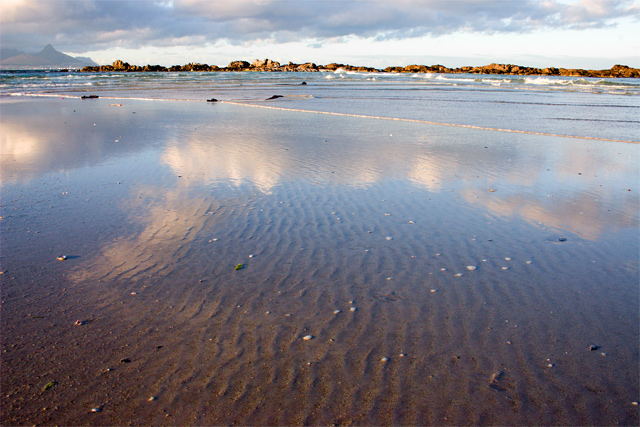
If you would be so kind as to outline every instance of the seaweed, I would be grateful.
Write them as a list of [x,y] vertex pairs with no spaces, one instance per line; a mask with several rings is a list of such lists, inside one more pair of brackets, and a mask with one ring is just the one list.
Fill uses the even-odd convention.
[[56,381],[51,381],[44,386],[42,390],[43,392],[48,390],[52,388],[58,384]]
[[235,266],[235,270],[240,270],[245,267],[244,266],[243,264],[238,264]]

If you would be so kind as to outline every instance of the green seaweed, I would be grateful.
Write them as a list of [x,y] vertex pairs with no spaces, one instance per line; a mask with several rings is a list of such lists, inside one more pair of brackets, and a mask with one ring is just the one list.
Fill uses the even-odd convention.
[[235,270],[239,270],[243,268],[245,266],[242,264],[238,264],[235,266]]
[[57,385],[57,382],[53,381],[51,381],[44,386],[42,390],[43,392],[48,390],[52,388]]

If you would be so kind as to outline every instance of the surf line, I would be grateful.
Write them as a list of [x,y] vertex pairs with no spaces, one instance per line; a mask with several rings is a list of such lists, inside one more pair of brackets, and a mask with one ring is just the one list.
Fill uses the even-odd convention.
[[399,121],[432,125],[464,128],[482,130],[501,132],[524,134],[545,136],[599,141],[629,143],[638,144],[640,141],[612,139],[594,137],[580,136],[557,134],[529,131],[506,129],[459,124],[428,121],[425,120],[376,116],[345,113],[309,110],[302,109],[261,105],[240,102],[228,101],[220,101],[221,103],[267,109],[295,112],[310,113],[328,115],[352,117],[381,120]]

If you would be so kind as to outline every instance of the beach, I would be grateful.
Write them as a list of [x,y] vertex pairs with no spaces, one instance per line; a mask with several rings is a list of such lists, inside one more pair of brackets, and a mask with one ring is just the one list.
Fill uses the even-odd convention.
[[[481,111],[467,119],[441,108],[428,118],[389,103],[357,115],[360,99],[331,109],[329,97],[312,104],[294,86],[282,88],[283,102],[126,99],[115,92],[87,101],[71,95],[0,97],[2,345],[2,425],[638,425],[639,356],[640,144],[631,141],[638,122],[614,123],[614,106],[598,105],[610,120],[586,124],[548,119],[557,104],[531,116],[540,126],[515,127],[527,121],[514,113],[484,121]],[[461,104],[448,93],[440,106]]]

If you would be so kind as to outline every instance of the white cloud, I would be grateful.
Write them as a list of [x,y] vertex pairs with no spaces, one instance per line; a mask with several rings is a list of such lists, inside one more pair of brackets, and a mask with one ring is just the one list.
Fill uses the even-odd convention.
[[541,34],[559,30],[581,31],[602,28],[615,28],[622,18],[639,21],[640,7],[638,0],[397,0],[391,2],[384,0],[213,0],[106,1],[102,0],[3,0],[0,4],[0,35],[4,47],[33,49],[54,41],[57,48],[72,53],[106,50],[115,46],[133,50],[151,47],[207,47],[221,42],[228,45],[300,43],[315,46],[363,40],[373,43],[395,40],[404,41],[464,34],[479,38],[494,34],[517,38],[525,34]]

